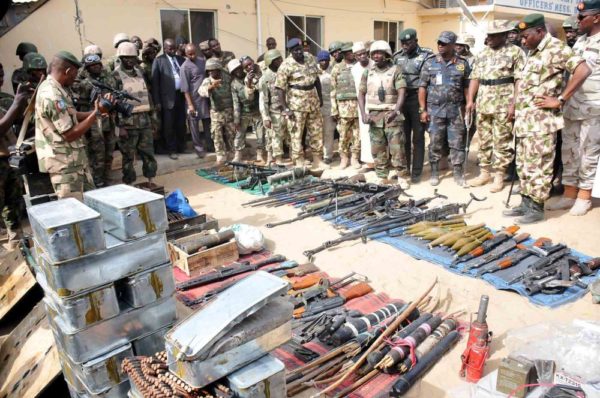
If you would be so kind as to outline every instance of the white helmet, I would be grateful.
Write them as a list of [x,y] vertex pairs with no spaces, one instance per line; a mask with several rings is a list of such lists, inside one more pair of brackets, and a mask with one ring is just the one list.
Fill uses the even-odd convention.
[[120,57],[123,56],[132,56],[137,57],[138,55],[138,51],[137,47],[134,43],[128,42],[123,42],[118,46],[116,55]]
[[229,73],[231,73],[236,69],[242,65],[238,59],[233,59],[229,61],[227,65],[227,70],[228,68]]
[[100,47],[92,44],[85,47],[84,49],[83,56],[95,54],[96,55],[102,56],[102,51]]
[[119,33],[115,35],[113,39],[113,45],[116,49],[118,47],[121,42],[128,42],[130,41],[129,36],[125,33]]
[[369,50],[372,53],[376,51],[382,51],[386,52],[389,56],[392,56],[392,53],[391,48],[388,42],[381,40],[377,40],[372,43]]

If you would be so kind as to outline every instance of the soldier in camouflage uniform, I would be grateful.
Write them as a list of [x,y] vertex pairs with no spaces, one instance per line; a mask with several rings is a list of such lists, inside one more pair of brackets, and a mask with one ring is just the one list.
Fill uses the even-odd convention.
[[469,184],[473,187],[481,186],[492,182],[493,172],[493,184],[490,190],[492,193],[501,191],[504,184],[504,176],[513,158],[513,137],[512,130],[514,118],[514,74],[523,67],[525,56],[524,52],[518,47],[507,42],[507,34],[511,28],[506,20],[496,20],[488,30],[487,37],[488,46],[476,57],[475,66],[472,72],[466,110],[467,114],[475,111],[475,96],[477,103],[477,130],[479,134],[479,147],[478,156],[480,171],[480,175]]
[[[572,50],[561,41],[552,37],[546,30],[544,16],[540,14],[529,14],[519,24],[523,43],[530,51],[522,69],[516,73],[515,132],[517,139],[517,168],[520,179],[522,201],[518,207],[502,212],[506,216],[522,216],[515,221],[523,225],[544,220],[544,204],[550,195],[552,172],[555,150],[556,132],[563,127],[564,121],[560,109],[563,103],[572,96],[591,72],[582,58],[574,55]],[[565,70],[571,73],[571,78],[561,94]]]
[[402,49],[394,54],[393,60],[396,65],[400,66],[407,85],[405,102],[403,107],[405,143],[405,154],[407,161],[407,165],[411,173],[411,182],[416,183],[420,181],[424,162],[425,142],[425,126],[420,120],[418,97],[418,89],[421,70],[426,60],[432,53],[431,49],[418,46],[417,30],[408,28],[401,32],[400,37],[401,45]]
[[317,59],[320,85],[321,87],[322,103],[320,107],[320,111],[323,118],[323,155],[324,163],[331,164],[334,156],[334,139],[336,124],[331,114],[331,82],[330,65],[331,57],[328,51],[322,50],[317,53],[316,61]]
[[151,111],[151,97],[141,70],[137,66],[138,51],[135,44],[128,42],[122,42],[116,52],[120,59],[120,63],[113,72],[113,77],[119,90],[123,90],[141,101],[133,103],[134,107],[130,116],[117,114],[117,125],[119,129],[119,147],[122,154],[123,183],[132,184],[136,181],[136,174],[134,164],[136,154],[141,158],[143,175],[152,183],[157,171],[157,164],[154,154],[154,146]]
[[216,38],[212,38],[208,40],[209,47],[212,53],[212,59],[218,60],[226,71],[225,68],[229,61],[236,58],[234,53],[229,51],[222,51],[220,43]]
[[472,35],[468,34],[462,34],[457,38],[456,45],[456,54],[467,60],[471,69],[473,68],[475,59],[476,57],[470,49],[475,46],[475,39]]
[[259,107],[267,135],[270,137],[270,153],[274,159],[275,163],[279,165],[283,163],[283,142],[287,140],[287,125],[285,117],[282,115],[283,107],[276,92],[275,85],[278,70],[283,60],[281,53],[277,49],[266,51],[264,58],[266,68],[262,76],[259,81]]
[[27,81],[31,83],[32,87],[36,87],[40,82],[46,78],[48,65],[45,59],[41,54],[37,53],[28,53],[24,58],[23,63],[23,67],[27,75],[28,79]]
[[257,162],[265,163],[264,150],[266,145],[265,134],[262,120],[259,109],[259,94],[255,85],[245,79],[244,71],[239,60],[234,59],[228,62],[228,70],[232,78],[231,88],[232,92],[234,116],[234,123],[236,127],[236,133],[234,141],[235,153],[234,161],[238,162],[242,160],[242,152],[246,145],[246,132],[248,127],[251,126],[257,137]]
[[[11,79],[12,86],[13,88],[13,92],[16,93],[16,90],[19,84],[27,82],[30,79],[24,67],[21,67],[14,70]],[[22,62],[26,54],[31,53],[37,53],[37,48],[34,44],[26,42],[21,42],[17,47],[16,54]]]
[[211,58],[206,62],[205,69],[209,75],[202,83],[199,89],[200,96],[210,98],[211,134],[214,144],[217,157],[216,167],[225,164],[227,157],[227,152],[233,151],[236,132],[233,115],[233,102],[231,86],[231,76],[223,68],[222,64],[217,59]]
[[579,36],[578,33],[578,25],[577,16],[570,16],[564,20],[562,24],[563,32],[564,30],[566,42],[569,47],[573,48]]
[[331,71],[335,65],[343,61],[344,57],[341,51],[341,49],[344,43],[340,41],[332,41],[328,47],[328,51],[330,55],[333,59],[329,67],[329,71]]
[[592,72],[583,84],[566,103],[563,109],[564,113],[564,127],[562,131],[562,155],[564,167],[563,174],[564,193],[561,199],[547,206],[547,210],[556,210],[569,209],[570,215],[579,216],[586,214],[592,207],[591,195],[600,155],[600,0],[586,0],[578,4],[580,22],[579,30],[583,35],[578,39],[573,48],[575,54],[585,59]]
[[286,44],[292,54],[284,60],[277,73],[277,78],[275,84],[281,102],[284,108],[283,114],[288,118],[288,127],[290,132],[292,148],[292,160],[299,166],[304,166],[304,150],[302,140],[304,127],[307,128],[310,145],[313,157],[313,167],[329,168],[329,166],[323,163],[321,158],[323,145],[323,122],[319,108],[322,102],[320,81],[318,77],[318,67],[314,61],[314,57],[306,57],[302,46],[302,42],[298,39],[292,39]]
[[359,159],[360,153],[360,140],[358,120],[358,104],[357,95],[354,78],[352,74],[352,68],[356,62],[352,49],[352,42],[344,43],[341,52],[344,57],[342,61],[334,66],[331,73],[331,115],[337,122],[337,128],[340,136],[339,141],[339,151],[341,159],[339,168],[344,170],[348,165],[350,154],[352,167],[357,169],[361,167]]
[[94,183],[88,166],[88,162],[85,150],[84,135],[96,121],[97,113],[104,110],[99,108],[96,101],[94,110],[86,113],[76,111],[71,97],[67,90],[74,82],[81,64],[72,54],[65,51],[56,54],[52,62],[50,74],[38,87],[35,106],[35,143],[40,172],[48,173],[55,192],[59,198],[72,197],[82,199],[83,191],[94,189]]
[[519,31],[518,27],[519,21],[514,21],[514,20],[509,22],[511,29],[508,33],[507,40],[507,42],[516,46],[521,47],[521,43],[520,38]]
[[369,133],[377,177],[382,180],[397,177],[399,185],[404,188],[408,188],[408,183],[402,176],[402,171],[407,168],[404,150],[403,116],[402,111],[406,88],[406,84],[400,67],[391,63],[392,52],[388,43],[384,41],[376,41],[370,46],[371,58],[375,61],[373,65],[364,71],[359,88],[358,102],[363,122],[370,125]]
[[421,119],[422,123],[429,123],[430,142],[429,151],[429,157],[432,173],[430,183],[434,186],[439,185],[439,164],[446,141],[450,149],[450,160],[453,166],[454,181],[460,186],[465,186],[463,167],[465,159],[465,138],[466,134],[463,111],[469,83],[470,68],[468,62],[463,58],[456,55],[454,47],[457,37],[453,32],[443,31],[438,38],[438,54],[429,56],[423,66],[420,79],[419,100]]
[[[87,144],[86,148],[92,174],[96,187],[102,187],[108,184],[109,173],[112,167],[113,155],[116,143],[115,126],[113,117],[106,118],[98,118],[97,121],[86,134]],[[84,57],[84,67],[86,71],[86,78],[79,83],[77,87],[77,93],[79,98],[78,105],[78,111],[90,111],[93,107],[91,95],[94,89],[92,82],[93,79],[113,88],[117,88],[117,82],[111,73],[104,69],[99,55],[91,54]]]
[[[114,36],[113,41],[113,47],[118,50],[119,45],[124,42],[130,42],[130,39],[128,35],[124,33],[119,33]],[[113,72],[120,63],[120,58],[117,54],[108,59],[107,64],[109,71]]]

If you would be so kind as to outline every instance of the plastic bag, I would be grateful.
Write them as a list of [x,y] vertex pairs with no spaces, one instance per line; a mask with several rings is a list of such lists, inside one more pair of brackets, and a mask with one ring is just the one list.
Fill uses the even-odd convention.
[[254,252],[263,250],[264,246],[264,237],[262,233],[258,228],[244,224],[236,224],[223,228],[219,231],[230,229],[234,232],[239,254],[248,254]]
[[165,199],[165,203],[168,210],[170,211],[179,213],[186,217],[192,217],[198,215],[194,210],[189,204],[188,200],[180,189],[176,189],[175,191],[168,195]]

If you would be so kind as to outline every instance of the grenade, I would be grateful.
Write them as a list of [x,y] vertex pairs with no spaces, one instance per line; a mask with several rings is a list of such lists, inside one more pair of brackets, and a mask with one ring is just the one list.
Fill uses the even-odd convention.
[[383,88],[383,83],[381,83],[381,85],[379,89],[378,90],[378,98],[380,102],[384,102],[385,100],[385,94],[386,94],[384,86]]

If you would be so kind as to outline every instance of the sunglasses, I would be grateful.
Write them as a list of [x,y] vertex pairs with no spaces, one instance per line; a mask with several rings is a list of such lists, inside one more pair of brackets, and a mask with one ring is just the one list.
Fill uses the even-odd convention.
[[577,15],[577,19],[578,21],[582,21],[584,19],[589,16],[594,16],[598,15],[598,13],[586,14],[581,14],[581,13]]

